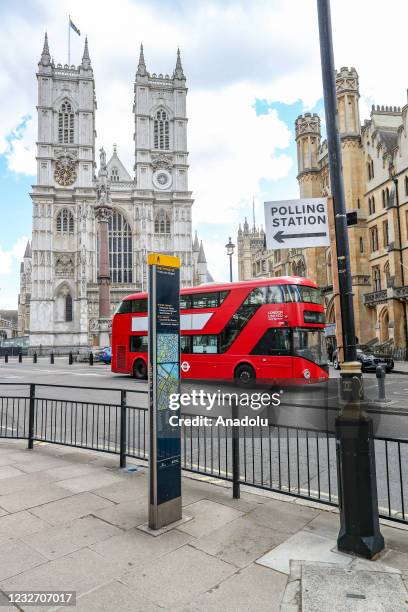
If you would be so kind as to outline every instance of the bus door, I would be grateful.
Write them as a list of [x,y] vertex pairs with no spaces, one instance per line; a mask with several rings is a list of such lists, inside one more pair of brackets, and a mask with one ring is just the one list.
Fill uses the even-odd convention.
[[292,349],[291,330],[287,328],[268,328],[251,352],[251,355],[258,356],[258,372],[257,377],[267,379],[272,378],[276,379],[285,378],[291,378],[293,375],[293,364]]

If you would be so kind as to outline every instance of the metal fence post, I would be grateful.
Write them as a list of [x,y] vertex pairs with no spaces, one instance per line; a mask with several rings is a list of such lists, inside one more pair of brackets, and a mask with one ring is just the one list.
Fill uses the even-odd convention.
[[18,362],[21,363],[22,363],[22,353],[23,352],[19,351],[18,356]]
[[[233,499],[240,499],[240,465],[239,442],[239,425],[233,425],[232,430],[232,465],[233,487]],[[239,418],[238,410],[238,406],[236,401],[232,399],[232,419],[234,420]]]
[[37,362],[37,352],[34,352],[33,357],[33,363],[36,364]]
[[51,352],[50,357],[50,364],[54,364],[54,354],[55,353]]
[[92,366],[93,366],[94,362],[94,357],[92,351],[91,351],[89,355],[89,365]]
[[5,356],[5,363],[8,363],[8,352],[6,352],[4,358]]
[[34,428],[35,406],[35,384],[30,384],[29,407],[29,415],[28,438],[28,449],[33,449],[34,435]]
[[72,352],[69,352],[69,365],[72,365],[73,363],[73,356]]
[[126,424],[126,414],[127,410],[126,405],[126,391],[121,389],[121,395],[120,418],[120,467],[125,469],[126,465],[126,433],[127,429]]

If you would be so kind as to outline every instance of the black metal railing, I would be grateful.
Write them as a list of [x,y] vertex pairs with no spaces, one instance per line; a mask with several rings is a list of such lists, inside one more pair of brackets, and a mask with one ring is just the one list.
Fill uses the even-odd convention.
[[[337,506],[338,500],[336,458],[336,441],[333,431],[272,424],[269,420],[267,425],[248,428],[240,426],[218,425],[181,426],[182,466],[185,470],[233,482],[235,493],[241,484]],[[0,383],[0,438],[27,440],[29,449],[37,441],[59,444],[120,455],[120,466],[125,467],[127,456],[147,461],[149,438],[148,408],[134,403],[141,399],[147,399],[147,391],[37,384]],[[375,442],[378,498],[380,517],[408,523],[408,439],[376,437]],[[115,394],[117,401],[94,402],[80,396],[89,391],[103,391],[104,395]],[[69,389],[70,399],[62,399],[61,389]],[[184,418],[197,416],[183,413]]]

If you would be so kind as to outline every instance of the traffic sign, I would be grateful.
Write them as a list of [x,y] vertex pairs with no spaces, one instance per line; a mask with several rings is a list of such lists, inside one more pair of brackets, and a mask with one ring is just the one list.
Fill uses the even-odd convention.
[[306,248],[330,245],[329,236],[327,206],[327,198],[307,198],[305,199],[265,202],[265,215],[266,245],[268,249],[297,248]]

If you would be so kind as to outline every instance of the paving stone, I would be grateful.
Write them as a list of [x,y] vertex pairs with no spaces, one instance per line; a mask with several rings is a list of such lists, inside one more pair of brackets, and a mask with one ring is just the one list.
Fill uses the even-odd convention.
[[19,475],[12,478],[4,479],[1,484],[0,491],[0,501],[2,496],[22,490],[35,489],[41,487],[45,484],[50,483],[53,481],[52,477],[45,472],[40,472],[31,474],[27,474],[19,471]]
[[125,571],[129,570],[132,567],[144,567],[147,561],[158,557],[177,549],[191,541],[192,537],[175,529],[167,532],[159,537],[155,538],[136,529],[133,529],[126,532],[90,546],[90,548],[105,558],[114,561]]
[[[401,552],[408,553],[408,531],[406,530],[390,527],[385,525],[381,525],[380,529],[385,541],[388,548]],[[0,506],[1,504],[1,497],[0,499]]]
[[94,490],[111,484],[123,482],[121,478],[106,471],[102,471],[77,477],[59,481],[57,485],[75,493]]
[[321,536],[327,537],[333,539],[337,539],[340,527],[340,518],[338,514],[323,511],[315,518],[304,526],[303,530],[309,531],[317,534]]
[[55,526],[44,531],[28,536],[22,537],[22,540],[51,560],[70,553],[74,551],[119,534],[120,530],[94,517],[88,516],[63,525]]
[[0,569],[0,581],[18,574],[38,565],[43,564],[48,560],[41,554],[23,542],[13,538],[1,540]]
[[126,530],[142,524],[148,520],[148,505],[147,498],[142,498],[117,504],[110,503],[110,507],[94,511],[93,514],[107,522]]
[[199,595],[215,587],[226,578],[235,572],[236,568],[187,545],[146,564],[143,568],[130,572],[122,576],[122,580],[136,593],[169,610],[173,610],[175,605],[182,605],[190,602]]
[[0,518],[0,538],[10,538],[8,537],[19,538],[43,530],[50,526],[47,523],[26,510],[6,515]]
[[121,482],[98,488],[94,493],[98,495],[117,503],[125,502],[139,499],[143,496],[147,500],[148,490],[147,477],[143,474],[133,473],[131,479],[122,480]]
[[198,538],[228,523],[233,520],[242,516],[242,512],[218,503],[213,502],[209,500],[201,500],[188,506],[188,514],[192,516],[193,520],[181,525],[179,529]]
[[211,589],[191,602],[192,609],[203,611],[244,612],[252,611],[261,612],[279,612],[280,604],[286,583],[286,576],[261,566],[251,565],[250,567],[243,569],[221,583],[217,588]]
[[408,604],[408,595],[400,575],[377,572],[357,571],[330,566],[323,564],[302,564],[302,611],[307,612],[317,611],[322,612],[348,612],[352,610],[356,612],[406,612]]
[[69,492],[54,484],[47,483],[39,487],[32,487],[17,491],[0,497],[0,505],[6,510],[10,512],[16,512],[44,504],[54,500],[69,496]]
[[91,473],[96,473],[97,469],[93,465],[79,464],[70,464],[51,468],[46,470],[46,473],[50,475],[55,481],[64,480],[75,477],[80,476]]
[[[161,610],[161,608],[139,596],[135,597],[135,593],[120,581],[114,580],[80,597],[76,603],[75,612],[111,612],[117,610],[121,612],[155,612]],[[60,608],[62,611],[66,608]]]
[[9,465],[3,465],[5,466],[0,466],[0,480],[7,479],[13,477],[19,476],[23,473],[20,470],[13,466]]
[[211,499],[211,501],[218,502],[244,512],[248,512],[253,509],[266,502],[266,498],[244,492],[241,493],[240,499],[234,499],[232,495],[232,488],[227,488],[203,482],[195,481],[189,478],[188,485],[183,487],[182,493],[183,507],[202,499]]
[[328,539],[306,531],[300,531],[290,537],[284,542],[257,560],[257,563],[286,574],[289,574],[291,560],[311,561],[322,561],[328,563],[335,563],[341,566],[348,566],[354,558],[348,555],[332,551],[336,544],[335,540]]
[[381,561],[388,566],[399,569],[405,573],[408,573],[408,554],[389,549],[381,556]]
[[60,525],[82,517],[92,513],[102,508],[106,508],[115,505],[110,501],[100,497],[90,492],[85,492],[73,495],[68,497],[33,508],[31,512],[40,518],[52,525]]
[[17,463],[13,465],[23,472],[28,473],[39,472],[47,470],[52,467],[65,466],[70,466],[66,462],[59,458],[53,457],[39,457],[37,455],[34,460],[29,461],[22,463]]
[[294,533],[302,528],[319,515],[320,511],[288,502],[274,501],[266,502],[247,514],[248,519],[277,531],[281,531],[289,534]]
[[266,527],[258,525],[242,517],[228,523],[193,542],[191,545],[238,567],[245,567],[267,551],[282,543],[287,538],[287,534],[275,531]]
[[39,590],[71,590],[76,591],[78,595],[82,594],[102,585],[116,577],[118,573],[118,568],[114,563],[102,558],[93,551],[86,548],[29,570],[25,571],[17,576],[3,580],[0,584],[1,590]]

